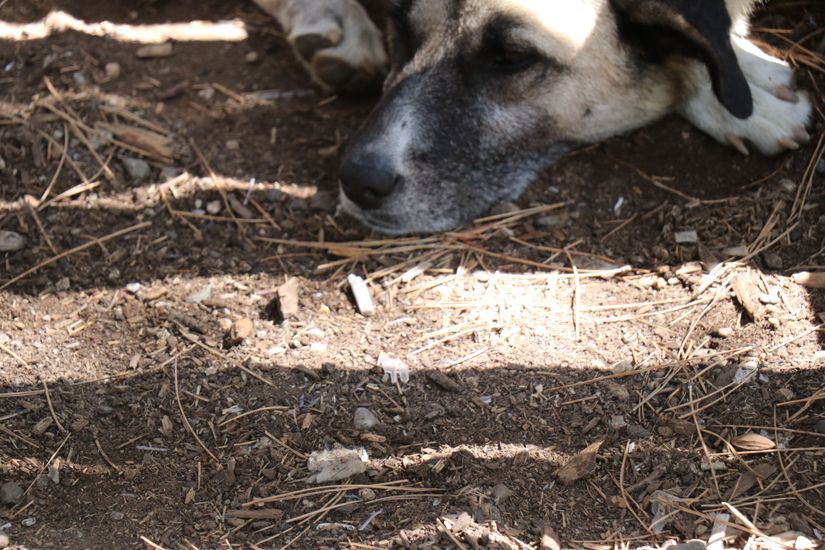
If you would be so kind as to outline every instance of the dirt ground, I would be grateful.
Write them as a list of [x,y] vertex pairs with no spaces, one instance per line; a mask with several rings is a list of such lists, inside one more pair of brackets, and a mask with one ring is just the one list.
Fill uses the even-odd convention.
[[[0,253],[0,544],[18,548],[557,548],[660,547],[697,538],[696,550],[721,532],[723,548],[810,548],[822,544],[825,531],[825,292],[804,284],[804,273],[825,271],[825,104],[825,8],[820,2],[773,1],[756,16],[757,35],[799,65],[799,81],[818,105],[810,144],[781,157],[741,156],[675,118],[570,155],[543,176],[515,206],[460,233],[390,241],[335,213],[337,156],[376,98],[332,98],[310,84],[270,19],[242,0],[32,0],[0,0],[0,32],[60,11],[86,23],[119,23],[0,42],[0,229],[24,236],[22,249]],[[155,23],[191,23],[221,35],[173,43],[171,55],[144,58],[127,34]],[[340,447],[367,451],[366,471],[334,483],[309,484],[308,456]],[[347,289],[350,272],[367,278],[376,303],[375,316],[361,316]],[[409,380],[388,378],[387,356],[404,362]]]

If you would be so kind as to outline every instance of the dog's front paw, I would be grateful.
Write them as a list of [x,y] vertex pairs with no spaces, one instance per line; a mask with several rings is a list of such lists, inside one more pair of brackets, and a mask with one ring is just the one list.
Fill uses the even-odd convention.
[[300,59],[316,82],[328,90],[355,92],[378,87],[386,73],[387,57],[380,32],[361,5],[355,0],[255,0],[258,5],[278,19]]
[[696,126],[721,142],[732,146],[744,154],[748,154],[747,141],[762,153],[770,155],[798,148],[809,141],[810,137],[806,129],[812,112],[812,105],[807,93],[793,91],[793,73],[791,68],[782,61],[769,56],[744,39],[737,39],[734,44],[740,65],[750,85],[753,101],[753,113],[748,119],[739,119],[730,114],[716,99],[709,82],[700,86],[697,92],[680,107],[681,113]]

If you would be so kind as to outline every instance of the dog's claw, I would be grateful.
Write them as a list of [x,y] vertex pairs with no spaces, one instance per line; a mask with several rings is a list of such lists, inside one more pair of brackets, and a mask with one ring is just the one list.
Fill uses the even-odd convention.
[[793,133],[793,137],[796,142],[801,144],[805,144],[809,143],[810,139],[810,135],[805,128],[800,127],[795,129]]
[[788,102],[795,103],[799,103],[799,95],[792,89],[788,86],[777,86],[774,91],[774,95],[778,98]]
[[784,148],[790,150],[796,150],[800,148],[799,144],[792,140],[788,138],[779,138],[778,143]]
[[734,134],[728,133],[726,137],[727,142],[745,156],[749,156],[749,151],[743,140],[738,136]]

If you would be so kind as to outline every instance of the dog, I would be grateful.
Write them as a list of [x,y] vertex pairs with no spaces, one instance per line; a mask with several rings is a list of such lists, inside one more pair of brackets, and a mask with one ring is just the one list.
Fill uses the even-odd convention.
[[796,148],[810,140],[806,128],[813,108],[807,95],[793,90],[793,71],[786,62],[769,56],[747,39],[749,17],[758,0],[384,0],[385,33],[372,21],[365,8],[354,0],[254,0],[280,22],[299,59],[316,82],[329,90],[353,92],[383,81],[382,98],[345,149],[339,170],[342,208],[373,229],[392,235],[448,231],[466,224],[499,202],[516,199],[537,175],[569,150],[641,127],[674,111],[720,142],[748,154],[747,142],[768,156]]

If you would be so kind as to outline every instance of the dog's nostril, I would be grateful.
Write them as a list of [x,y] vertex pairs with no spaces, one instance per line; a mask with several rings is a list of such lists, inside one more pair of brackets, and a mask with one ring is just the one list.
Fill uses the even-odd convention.
[[366,208],[378,208],[384,198],[390,195],[402,181],[402,177],[386,163],[377,158],[371,158],[363,160],[346,159],[342,164],[339,171],[339,177],[344,191],[348,198],[360,206]]

